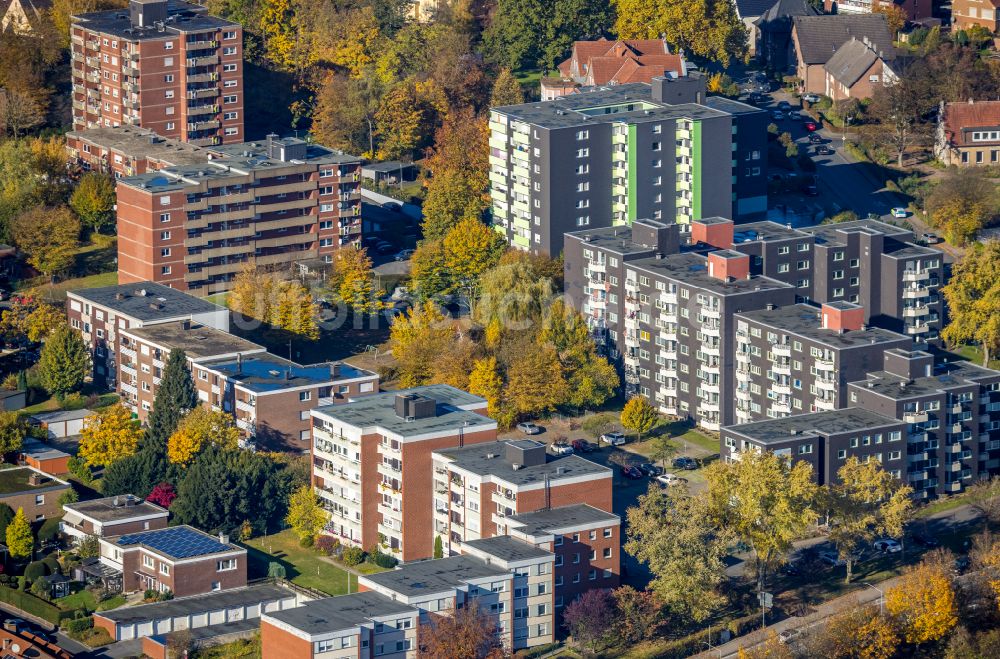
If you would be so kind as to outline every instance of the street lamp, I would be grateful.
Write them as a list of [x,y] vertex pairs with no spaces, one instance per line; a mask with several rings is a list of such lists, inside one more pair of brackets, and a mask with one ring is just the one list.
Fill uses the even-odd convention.
[[877,591],[880,595],[879,600],[880,612],[880,616],[884,615],[884,591],[876,587],[870,583],[863,582],[863,586],[864,585],[873,589]]

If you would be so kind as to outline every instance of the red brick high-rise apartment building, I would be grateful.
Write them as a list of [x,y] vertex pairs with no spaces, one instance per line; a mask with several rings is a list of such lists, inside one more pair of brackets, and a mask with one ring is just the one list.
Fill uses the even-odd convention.
[[74,15],[71,31],[73,128],[77,130],[100,126],[108,127],[127,125],[148,128],[163,136],[201,145],[241,142],[245,139],[243,127],[244,88],[243,83],[242,30],[239,24],[209,15],[204,7],[176,0],[130,0],[128,8]]
[[337,249],[359,246],[361,236],[360,159],[303,140],[270,135],[263,141],[210,147],[202,163],[171,166],[116,181],[119,275],[119,283],[153,281],[202,296],[229,289],[235,276],[249,260],[260,266],[283,266],[319,258],[330,262]]

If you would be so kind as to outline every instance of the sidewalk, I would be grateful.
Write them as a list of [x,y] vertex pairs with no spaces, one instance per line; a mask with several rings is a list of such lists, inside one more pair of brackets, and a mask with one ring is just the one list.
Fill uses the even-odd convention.
[[[738,652],[741,647],[746,650],[752,649],[766,641],[772,631],[777,634],[789,629],[796,629],[804,631],[821,624],[834,615],[878,601],[882,595],[879,591],[856,582],[858,590],[831,600],[816,607],[814,612],[805,617],[790,617],[765,628],[732,640],[723,645],[694,656],[705,659],[716,658],[725,659],[738,656]],[[882,592],[896,584],[901,577],[894,577],[878,584]]]

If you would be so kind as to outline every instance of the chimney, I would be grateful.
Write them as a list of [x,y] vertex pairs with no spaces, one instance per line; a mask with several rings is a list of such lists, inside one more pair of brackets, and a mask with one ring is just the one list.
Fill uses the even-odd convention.
[[726,282],[730,279],[746,279],[749,273],[749,256],[732,250],[723,250],[708,253],[707,258],[708,275]]
[[192,325],[190,319],[185,319],[182,323],[182,329],[186,330],[190,330]]
[[850,302],[839,302],[823,303],[821,309],[821,327],[840,332],[860,330],[864,324],[864,307]]
[[229,544],[229,535],[225,533],[221,532],[218,535],[219,542],[222,544],[227,545]]
[[340,362],[335,362],[330,364],[330,374],[333,379],[336,379],[340,377]]
[[236,374],[241,376],[242,372],[242,357],[243,357],[241,352],[237,352],[236,359]]
[[720,249],[730,249],[734,243],[734,223],[727,219],[714,217],[697,220],[691,223],[691,244],[704,243]]

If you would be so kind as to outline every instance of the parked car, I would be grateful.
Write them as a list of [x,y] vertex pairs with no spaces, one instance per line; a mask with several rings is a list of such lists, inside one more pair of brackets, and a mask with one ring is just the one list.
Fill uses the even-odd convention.
[[834,155],[834,150],[830,147],[826,145],[818,145],[815,150],[816,155]]
[[791,109],[791,104],[787,101],[781,100],[777,105],[778,110],[787,111]]
[[758,92],[751,92],[748,99],[750,104],[756,105],[760,103],[763,99],[762,95]]
[[411,258],[416,250],[410,249],[405,249],[395,254],[394,260],[400,262],[405,261]]
[[941,242],[941,238],[933,233],[923,233],[922,238],[925,243],[929,245],[934,244]]
[[638,467],[645,475],[651,477],[655,477],[660,475],[665,471],[659,466],[651,463],[645,462],[647,463],[640,463]]
[[847,563],[841,558],[837,552],[833,551],[825,551],[819,553],[820,560],[833,567],[838,567],[843,566]]
[[674,459],[672,462],[672,466],[676,469],[693,470],[697,469],[699,466],[696,459],[689,457],[683,456]]
[[811,133],[814,131],[818,130],[819,126],[813,121],[806,121],[804,124],[805,129]]
[[393,253],[396,249],[395,245],[389,244],[384,244],[376,247],[376,251],[380,254],[384,254],[385,255]]
[[600,441],[613,446],[618,446],[626,443],[626,439],[624,434],[620,432],[615,431],[600,435]]
[[900,207],[895,207],[890,210],[891,215],[895,218],[904,218],[908,217],[909,213],[906,208]]
[[664,486],[669,486],[673,485],[684,484],[688,482],[687,479],[678,476],[672,473],[665,473],[655,477],[655,480],[660,484]]
[[581,453],[589,453],[599,448],[584,439],[576,439],[578,440],[573,440],[571,444],[574,451]]
[[565,442],[554,442],[550,447],[553,454],[558,455],[568,455],[574,453],[574,448],[569,444]]
[[521,422],[517,424],[516,429],[521,432],[528,435],[533,435],[540,434],[542,431],[541,427],[533,423],[527,422]]
[[622,476],[629,479],[636,480],[641,479],[644,477],[642,472],[635,466],[622,466],[621,469]]
[[773,111],[772,112],[772,118],[777,121],[781,121],[784,120],[785,116],[783,112],[779,110],[775,110]]
[[822,99],[819,95],[812,93],[808,93],[801,96],[802,100],[811,103],[817,103]]
[[893,539],[885,538],[874,541],[873,546],[875,550],[885,553],[897,553],[902,551],[902,547],[900,543]]
[[823,137],[816,133],[810,133],[807,137],[808,141],[813,144],[818,144],[823,141]]
[[801,637],[802,633],[799,629],[790,628],[779,633],[778,638],[779,644],[786,644],[793,643]]

